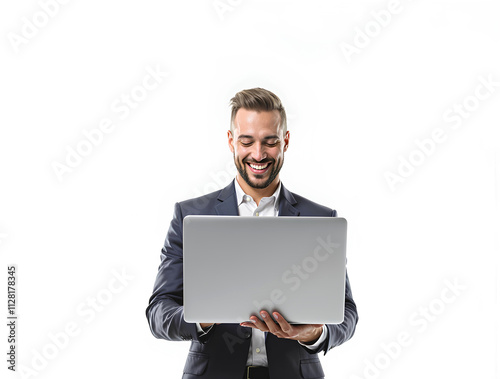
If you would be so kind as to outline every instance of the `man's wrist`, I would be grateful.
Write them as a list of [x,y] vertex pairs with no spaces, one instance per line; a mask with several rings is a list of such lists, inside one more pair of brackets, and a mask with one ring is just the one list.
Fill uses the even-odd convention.
[[318,327],[314,329],[316,330],[315,331],[311,338],[305,341],[303,340],[299,340],[300,343],[306,345],[312,345],[318,341],[318,340],[321,336],[323,332],[323,327]]

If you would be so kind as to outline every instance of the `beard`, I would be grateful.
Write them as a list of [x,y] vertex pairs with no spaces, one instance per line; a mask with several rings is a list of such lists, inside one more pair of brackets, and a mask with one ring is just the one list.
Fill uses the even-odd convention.
[[[240,175],[243,179],[250,187],[258,189],[262,189],[268,187],[273,181],[279,173],[283,164],[283,159],[279,158],[277,162],[275,160],[271,160],[270,166],[272,166],[269,175],[268,179],[261,183],[257,183],[252,180],[249,175],[248,171],[248,167],[246,162],[241,162],[236,160],[234,153],[233,158],[238,171]],[[262,179],[266,175],[268,175],[267,171],[265,174],[258,174],[250,173],[258,179]]]

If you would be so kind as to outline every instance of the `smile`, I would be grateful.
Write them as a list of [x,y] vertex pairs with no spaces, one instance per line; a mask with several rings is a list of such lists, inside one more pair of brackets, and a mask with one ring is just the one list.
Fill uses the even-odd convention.
[[266,164],[262,164],[260,165],[247,163],[247,164],[250,168],[252,172],[258,173],[262,173],[266,171],[269,166],[270,166],[271,162],[267,162]]

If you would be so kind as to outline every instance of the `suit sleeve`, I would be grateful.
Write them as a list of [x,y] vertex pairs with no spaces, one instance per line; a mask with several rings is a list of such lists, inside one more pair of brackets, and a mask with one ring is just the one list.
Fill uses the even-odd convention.
[[[345,287],[345,300],[344,319],[342,323],[338,324],[326,324],[328,335],[326,339],[317,349],[313,350],[305,348],[310,353],[318,353],[324,351],[324,355],[331,349],[342,344],[347,341],[353,336],[358,320],[357,308],[353,298],[348,276],[346,270]],[[333,211],[331,217],[336,217],[337,213],[334,209]]]
[[184,320],[183,297],[183,233],[182,228],[183,220],[182,211],[179,203],[176,203],[172,220],[161,253],[161,261],[156,279],[152,296],[150,297],[149,304],[146,310],[146,314],[152,334],[157,338],[174,341],[183,340],[195,340],[202,343],[207,341],[211,333],[200,336],[195,323],[188,323]]

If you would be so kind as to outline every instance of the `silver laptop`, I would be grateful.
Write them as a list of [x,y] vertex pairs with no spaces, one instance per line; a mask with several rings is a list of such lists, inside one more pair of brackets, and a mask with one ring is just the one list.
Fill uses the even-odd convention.
[[183,221],[184,281],[184,317],[187,322],[236,323],[247,321],[251,315],[259,315],[259,310],[278,311],[291,323],[342,323],[344,315],[346,248],[347,221],[343,218],[323,217],[283,217],[221,216],[186,216]]

